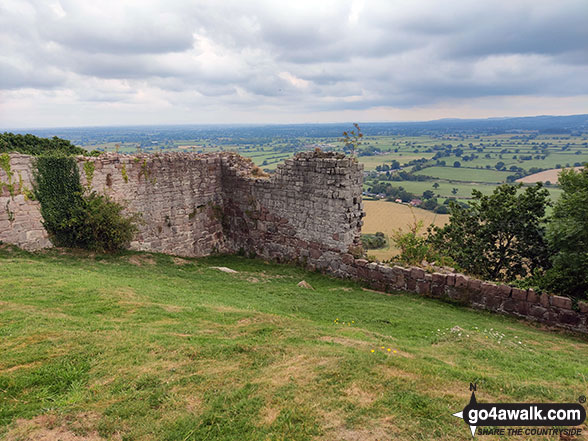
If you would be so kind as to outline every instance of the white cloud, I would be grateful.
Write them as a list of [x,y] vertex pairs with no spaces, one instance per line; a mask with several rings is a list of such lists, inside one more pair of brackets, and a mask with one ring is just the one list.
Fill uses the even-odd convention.
[[549,108],[577,110],[582,96],[588,95],[588,53],[586,49],[588,4],[585,0],[536,0],[476,2],[465,0],[442,2],[431,0],[337,0],[284,2],[231,0],[224,1],[116,0],[4,0],[0,5],[0,115],[4,126],[134,123],[159,122],[289,122],[361,119],[405,119],[401,115],[435,115],[442,110],[452,117],[467,109],[477,115],[511,114],[509,106],[528,104],[527,114],[549,113]]

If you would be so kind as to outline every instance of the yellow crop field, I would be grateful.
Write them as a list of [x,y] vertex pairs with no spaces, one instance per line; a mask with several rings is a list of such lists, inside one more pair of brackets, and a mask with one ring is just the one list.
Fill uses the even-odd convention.
[[[530,175],[524,177],[516,180],[516,182],[529,183],[544,182],[549,181],[552,183],[557,183],[559,174],[563,169],[550,169]],[[584,167],[574,167],[575,170],[580,170]]]
[[[422,220],[426,231],[426,227],[431,224],[438,226],[442,226],[448,222],[449,215],[436,214],[430,211],[412,207],[407,205],[384,201],[364,201],[364,209],[366,215],[362,229],[362,233],[370,233],[383,232],[387,237],[391,236],[393,232],[401,228],[407,232],[408,226],[413,224],[415,219],[418,221]],[[387,260],[398,254],[398,250],[393,247],[387,249],[367,250],[368,255],[373,256],[380,260]]]

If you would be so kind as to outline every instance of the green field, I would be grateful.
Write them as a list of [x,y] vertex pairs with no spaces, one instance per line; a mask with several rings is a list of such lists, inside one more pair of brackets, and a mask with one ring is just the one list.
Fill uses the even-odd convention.
[[433,155],[432,153],[428,153],[416,154],[411,152],[407,152],[403,153],[399,152],[400,153],[393,153],[380,155],[370,156],[359,156],[358,161],[364,165],[364,170],[368,171],[375,170],[378,165],[389,163],[393,160],[397,160],[402,166],[412,160],[417,159],[424,157],[430,159]]
[[[450,415],[462,409],[469,399],[469,382],[478,383],[478,399],[489,402],[574,402],[588,391],[588,340],[505,317],[466,309],[413,295],[396,293],[389,296],[294,267],[232,256],[189,259],[138,253],[111,256],[53,251],[34,255],[5,247],[0,252],[0,437],[9,440],[95,440],[100,438],[128,440],[463,440],[472,439],[467,425]],[[239,271],[230,275],[213,268],[220,265]],[[315,290],[297,287],[305,279]]]
[[433,177],[452,181],[471,182],[496,183],[501,183],[506,182],[506,179],[511,173],[494,170],[480,169],[466,168],[462,167],[458,168],[452,167],[430,167],[415,173],[417,175],[425,175]]
[[[441,180],[432,180],[430,181],[392,181],[391,185],[402,187],[408,191],[416,195],[420,195],[425,191],[429,190],[433,191],[436,196],[440,198],[448,198],[453,197],[459,199],[470,199],[472,194],[472,190],[475,189],[486,195],[491,194],[496,187],[496,184],[486,183],[479,183],[469,184],[457,182],[452,182]],[[557,200],[561,194],[561,190],[559,187],[551,186],[547,188],[553,201]],[[435,183],[439,184],[438,188],[432,187]],[[453,193],[453,188],[457,188],[457,193]],[[369,187],[369,184],[365,184],[366,191]]]

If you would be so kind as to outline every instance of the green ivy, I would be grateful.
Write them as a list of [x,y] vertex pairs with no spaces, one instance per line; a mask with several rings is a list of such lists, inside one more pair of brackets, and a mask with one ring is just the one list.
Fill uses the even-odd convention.
[[40,202],[44,225],[53,243],[58,246],[81,248],[99,251],[116,251],[127,247],[137,229],[135,225],[136,217],[126,217],[122,215],[123,207],[111,200],[107,196],[99,195],[94,192],[85,194],[82,186],[76,161],[73,157],[61,156],[39,156],[36,161],[37,169],[34,195]]
[[36,161],[37,171],[35,181],[34,195],[41,205],[41,213],[43,217],[45,228],[48,232],[53,243],[58,246],[73,247],[77,245],[76,222],[73,218],[79,207],[84,206],[83,190],[76,161],[72,156],[39,156]]
[[124,163],[123,163],[121,171],[122,176],[125,183],[128,183],[128,176],[126,168],[126,164]]
[[87,188],[90,189],[92,188],[92,183],[95,169],[95,165],[94,162],[89,161],[85,161],[83,166],[87,182]]
[[10,160],[10,156],[6,153],[2,153],[4,154],[0,154],[0,168],[1,168],[6,172],[9,177],[10,178],[12,174],[11,171]]

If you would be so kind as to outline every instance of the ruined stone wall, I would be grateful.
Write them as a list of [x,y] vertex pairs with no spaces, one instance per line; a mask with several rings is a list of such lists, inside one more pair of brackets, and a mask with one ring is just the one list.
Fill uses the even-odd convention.
[[354,160],[343,155],[319,152],[303,152],[280,164],[274,174],[268,177],[254,177],[252,167],[235,166],[241,160],[236,156],[223,156],[223,185],[227,235],[236,251],[240,250],[280,261],[300,261],[312,266],[323,261],[327,261],[359,244],[363,212],[361,199],[363,167]]
[[[77,157],[82,186],[108,196],[126,207],[126,212],[140,215],[139,231],[131,245],[132,249],[195,257],[217,253],[242,251],[278,260],[303,261],[310,264],[325,261],[359,243],[362,212],[361,198],[362,168],[357,162],[340,154],[307,152],[285,161],[271,177],[256,176],[257,169],[251,161],[233,153],[196,154],[186,153],[129,155],[105,154],[98,157]],[[39,203],[26,199],[25,190],[6,185],[2,191],[1,207],[10,209],[0,210],[0,240],[29,249],[37,249],[51,246],[41,222]],[[24,188],[32,189],[32,158],[26,155],[10,154],[10,163],[14,171],[0,176],[1,181],[16,180],[16,171]]]
[[48,235],[43,226],[39,203],[32,199],[33,165],[31,156],[16,154],[1,154],[0,159],[0,241],[13,244],[27,250],[36,250],[52,246]]
[[82,184],[99,193],[108,195],[125,206],[128,213],[136,213],[141,217],[138,223],[139,231],[131,245],[131,249],[195,257],[209,255],[216,252],[227,252],[231,250],[224,237],[221,224],[222,214],[221,160],[219,155],[203,155],[188,153],[153,154],[129,155],[106,154],[96,158],[78,158],[81,180]]

